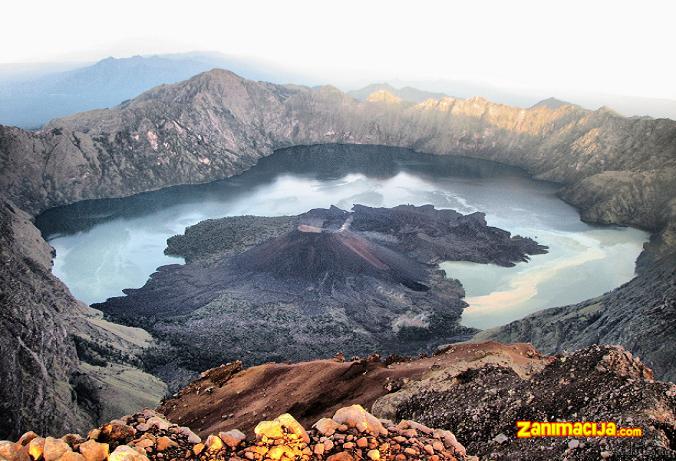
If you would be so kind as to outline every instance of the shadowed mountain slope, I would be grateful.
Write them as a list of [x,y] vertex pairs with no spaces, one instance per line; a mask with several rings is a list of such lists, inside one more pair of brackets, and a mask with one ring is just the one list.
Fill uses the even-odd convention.
[[139,369],[139,356],[152,342],[152,338],[146,331],[114,324],[103,319],[101,313],[76,300],[65,285],[51,273],[52,248],[43,240],[27,215],[8,202],[0,200],[0,347],[0,413],[0,437],[18,435],[28,427],[44,432],[63,433],[83,430],[102,419],[114,417],[135,407],[156,404],[166,391],[165,383]]

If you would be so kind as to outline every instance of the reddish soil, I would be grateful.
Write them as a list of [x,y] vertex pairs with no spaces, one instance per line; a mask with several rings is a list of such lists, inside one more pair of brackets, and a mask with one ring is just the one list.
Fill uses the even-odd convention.
[[331,417],[338,408],[357,403],[369,409],[376,399],[399,388],[405,380],[418,379],[435,370],[442,368],[458,372],[492,363],[508,366],[523,376],[541,370],[551,359],[542,355],[529,344],[504,345],[493,342],[476,344],[457,344],[433,356],[411,360],[403,359],[390,363],[392,359],[382,361],[374,357],[367,359],[343,362],[337,359],[319,360],[293,364],[269,363],[232,373],[239,365],[219,367],[203,373],[203,377],[186,386],[175,397],[163,402],[159,410],[176,423],[188,426],[202,436],[236,428],[249,433],[259,420],[273,418],[282,413],[290,413],[307,427],[322,417]]

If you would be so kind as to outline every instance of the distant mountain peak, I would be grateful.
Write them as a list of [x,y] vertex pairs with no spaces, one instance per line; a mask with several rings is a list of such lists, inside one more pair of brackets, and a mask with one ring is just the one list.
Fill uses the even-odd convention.
[[213,68],[203,72],[192,77],[185,81],[212,80],[233,79],[240,80],[246,80],[234,72],[226,69],[220,68]]
[[469,98],[465,101],[476,103],[485,104],[487,104],[491,102],[487,99],[481,96],[474,96]]
[[347,94],[358,100],[370,100],[371,96],[382,91],[386,92],[402,101],[417,103],[420,103],[429,99],[433,99],[438,100],[446,96],[445,94],[425,91],[410,87],[397,88],[388,83],[380,83],[376,84],[372,84],[358,90],[349,91]]
[[381,102],[391,104],[398,104],[402,102],[402,98],[398,96],[387,90],[382,89],[374,92],[369,95],[367,99],[368,102]]
[[541,107],[555,110],[561,107],[568,105],[572,105],[574,104],[553,97],[549,97],[531,106],[531,108],[536,108]]
[[621,117],[622,115],[617,112],[617,111],[610,107],[609,106],[603,105],[596,110],[596,112],[603,113],[608,113],[617,116]]

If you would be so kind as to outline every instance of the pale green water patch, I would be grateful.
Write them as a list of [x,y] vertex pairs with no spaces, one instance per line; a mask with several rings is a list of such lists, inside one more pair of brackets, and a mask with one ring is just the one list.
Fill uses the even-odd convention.
[[572,304],[601,295],[630,280],[634,274],[635,260],[648,236],[645,232],[630,228],[609,227],[605,228],[593,228],[586,232],[561,232],[549,229],[520,229],[522,236],[537,232],[539,242],[549,246],[549,254],[535,256],[527,263],[520,263],[510,268],[465,262],[447,262],[440,264],[448,276],[460,280],[465,288],[468,307],[463,314],[462,324],[479,328],[488,328],[497,326],[545,308]]

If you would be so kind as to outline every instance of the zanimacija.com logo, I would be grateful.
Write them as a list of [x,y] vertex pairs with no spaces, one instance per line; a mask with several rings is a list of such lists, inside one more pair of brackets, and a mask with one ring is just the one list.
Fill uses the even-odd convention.
[[613,422],[549,422],[527,421],[517,421],[516,425],[518,429],[517,438],[550,437],[565,437],[570,436],[593,437],[639,437],[643,436],[643,429],[638,427],[617,427],[617,424]]

